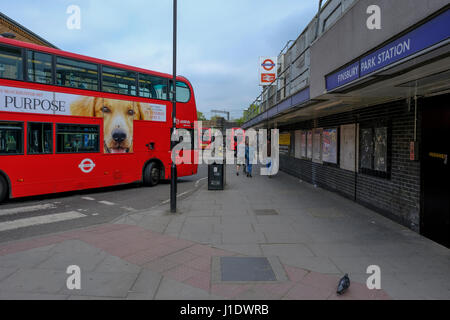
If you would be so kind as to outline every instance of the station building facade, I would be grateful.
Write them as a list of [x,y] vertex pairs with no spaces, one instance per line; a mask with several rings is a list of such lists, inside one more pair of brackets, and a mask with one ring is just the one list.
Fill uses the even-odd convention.
[[[258,105],[257,112],[248,112],[244,128],[276,128],[280,130],[281,141],[280,169],[312,184],[338,193],[376,211],[437,242],[450,248],[450,166],[448,157],[450,150],[450,2],[446,0],[405,0],[400,1],[378,0],[328,0],[307,27],[279,56],[278,79],[274,85],[265,88],[253,105]],[[381,29],[370,29],[367,25],[369,7],[375,5],[381,10]]]

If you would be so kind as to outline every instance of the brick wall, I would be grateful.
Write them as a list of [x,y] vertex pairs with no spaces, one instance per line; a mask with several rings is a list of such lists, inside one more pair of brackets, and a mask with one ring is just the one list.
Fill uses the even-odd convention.
[[[346,124],[370,122],[382,120],[388,121],[390,125],[390,151],[388,148],[388,156],[391,160],[391,170],[390,177],[385,178],[349,171],[336,167],[314,163],[308,160],[294,158],[292,149],[289,156],[280,156],[280,169],[303,180],[329,190],[337,192],[346,197],[354,200],[414,230],[419,232],[420,204],[420,162],[409,160],[409,146],[414,137],[414,107],[409,108],[405,100],[398,102],[377,106],[315,119],[316,128],[338,126]],[[300,130],[313,128],[313,120],[283,127],[279,130]],[[418,140],[420,136],[420,126],[418,126]]]

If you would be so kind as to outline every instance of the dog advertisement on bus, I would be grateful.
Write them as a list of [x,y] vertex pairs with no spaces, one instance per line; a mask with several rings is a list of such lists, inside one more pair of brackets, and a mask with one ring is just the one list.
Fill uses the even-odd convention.
[[133,153],[133,128],[134,120],[142,120],[158,122],[166,122],[166,106],[160,104],[146,103],[115,99],[67,94],[33,90],[8,88],[9,87],[0,87],[0,98],[4,103],[0,111],[21,112],[28,113],[95,117],[104,118],[104,153]]

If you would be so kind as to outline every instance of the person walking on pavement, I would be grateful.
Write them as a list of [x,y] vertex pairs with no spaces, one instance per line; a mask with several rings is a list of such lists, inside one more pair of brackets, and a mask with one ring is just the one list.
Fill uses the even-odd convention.
[[271,178],[272,176],[271,172],[272,166],[271,149],[271,140],[270,137],[267,141],[267,161],[268,161],[266,166],[268,170],[268,177]]
[[236,175],[239,176],[240,164],[239,160],[238,159],[238,147],[237,138],[238,137],[234,136],[234,141],[233,145],[234,153],[234,157],[236,164]]
[[254,154],[254,148],[250,145],[249,141],[249,137],[246,137],[245,144],[245,157],[246,167],[247,177],[253,178],[252,177],[252,165]]
[[237,175],[239,175],[238,172],[240,168],[241,164],[243,166],[243,170],[244,174],[246,174],[245,161],[245,145],[244,143],[241,143],[237,144]]

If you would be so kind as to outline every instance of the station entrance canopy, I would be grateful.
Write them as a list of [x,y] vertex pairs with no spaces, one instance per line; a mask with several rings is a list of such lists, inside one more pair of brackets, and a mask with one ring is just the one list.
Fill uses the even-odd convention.
[[[312,96],[313,87],[307,88],[256,117],[245,124],[245,128],[277,125],[282,125],[362,108],[416,96],[428,97],[450,92],[450,25],[450,8],[397,35],[392,39],[376,47],[333,72],[323,76],[323,80],[326,84],[326,91],[318,96]],[[303,99],[294,99],[297,95],[301,95]],[[298,100],[297,105],[293,104],[293,100]]]

